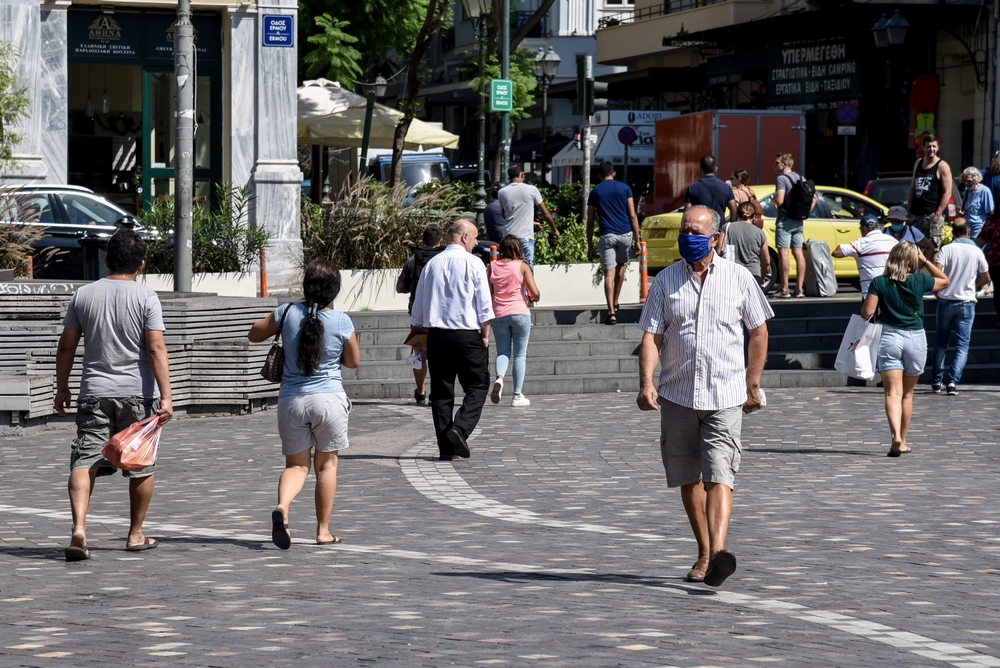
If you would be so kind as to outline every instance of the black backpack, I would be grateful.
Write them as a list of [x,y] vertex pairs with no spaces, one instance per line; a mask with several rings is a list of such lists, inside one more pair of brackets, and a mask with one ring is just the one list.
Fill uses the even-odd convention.
[[409,307],[411,310],[418,283],[424,267],[429,261],[439,253],[444,250],[446,246],[430,247],[419,244],[414,244],[410,243],[410,249],[414,258],[414,265],[413,276],[409,288],[410,293],[409,302]]
[[809,217],[812,207],[813,199],[816,194],[814,181],[805,179],[799,176],[798,180],[794,182],[790,191],[786,194],[783,205],[788,217],[797,220],[803,220]]

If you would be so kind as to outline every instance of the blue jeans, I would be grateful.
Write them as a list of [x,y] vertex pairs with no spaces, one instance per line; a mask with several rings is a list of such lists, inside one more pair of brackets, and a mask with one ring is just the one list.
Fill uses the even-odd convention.
[[952,328],[956,333],[955,353],[948,373],[949,383],[959,384],[967,360],[972,328],[975,314],[975,302],[967,302],[948,300],[938,298],[936,317],[937,328],[934,347],[932,385],[943,385],[945,356]]
[[533,271],[535,252],[535,242],[534,238],[518,238],[519,241],[522,247],[523,253],[525,257],[525,262],[531,269]]
[[512,356],[513,358],[514,394],[521,394],[526,364],[526,351],[528,344],[531,326],[530,316],[524,315],[514,315],[498,318],[493,321],[493,330],[497,348],[496,369],[496,376],[503,376],[506,372]]

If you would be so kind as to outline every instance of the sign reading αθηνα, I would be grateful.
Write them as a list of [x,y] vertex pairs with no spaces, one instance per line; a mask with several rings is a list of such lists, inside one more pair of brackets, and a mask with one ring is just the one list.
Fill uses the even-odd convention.
[[768,45],[768,77],[767,108],[778,110],[799,110],[807,112],[833,111],[846,102],[857,104],[860,92],[860,73],[854,44],[842,39],[817,42],[775,44]]
[[67,31],[68,53],[70,57],[89,58],[137,59],[141,57],[142,25],[141,15],[137,12],[117,12],[113,14],[106,14],[99,11],[79,9],[72,7],[68,13]]
[[490,92],[490,110],[493,112],[510,112],[513,108],[513,88],[511,80],[501,79],[491,79]]

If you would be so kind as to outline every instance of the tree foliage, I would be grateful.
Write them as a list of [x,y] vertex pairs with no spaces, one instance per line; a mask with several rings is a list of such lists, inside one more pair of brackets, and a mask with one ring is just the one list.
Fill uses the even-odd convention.
[[14,149],[24,139],[24,135],[15,130],[16,125],[27,115],[30,105],[30,100],[27,87],[20,82],[17,69],[18,51],[12,43],[0,41],[0,173],[17,167],[17,162],[14,158]]
[[[512,126],[518,120],[531,116],[524,110],[534,104],[534,97],[531,93],[537,86],[537,81],[534,75],[534,53],[527,49],[518,49],[510,54],[510,78],[513,84],[513,102],[510,118]],[[500,60],[495,52],[489,52],[486,57],[484,77],[478,76],[479,70],[478,58],[471,59],[465,71],[475,75],[470,81],[470,87],[478,91],[492,79],[501,77],[501,67]],[[488,100],[484,100],[482,112],[487,112]]]
[[304,61],[307,65],[307,76],[321,75],[330,80],[339,82],[343,88],[354,90],[353,80],[361,77],[363,72],[361,65],[361,52],[352,46],[360,40],[344,31],[351,25],[349,21],[334,20],[329,14],[324,13],[314,18],[316,26],[322,30],[308,37],[307,42],[313,46],[304,57]]

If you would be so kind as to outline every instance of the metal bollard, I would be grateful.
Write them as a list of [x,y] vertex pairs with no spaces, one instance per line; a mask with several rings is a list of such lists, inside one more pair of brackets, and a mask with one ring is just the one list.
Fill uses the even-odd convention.
[[643,304],[646,300],[648,292],[648,266],[647,245],[645,241],[639,241],[639,265],[640,269],[639,300]]
[[27,254],[25,259],[26,265],[26,276],[27,280],[34,280],[33,269],[33,254]]
[[490,245],[490,256],[491,262],[498,260],[498,245]]
[[267,298],[268,296],[267,278],[266,267],[266,256],[265,247],[260,247],[260,294],[261,298]]

